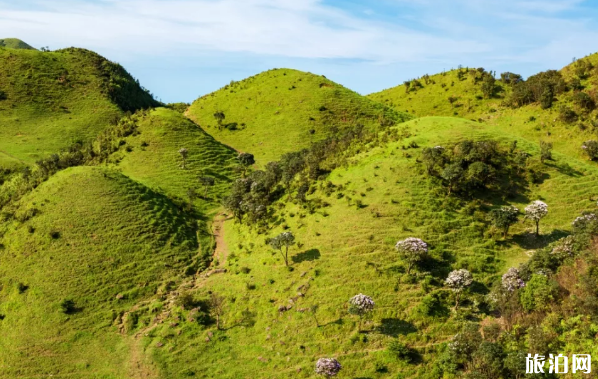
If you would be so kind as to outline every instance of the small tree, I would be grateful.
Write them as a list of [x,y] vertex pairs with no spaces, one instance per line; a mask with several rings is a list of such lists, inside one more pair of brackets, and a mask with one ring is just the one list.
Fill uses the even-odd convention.
[[[289,247],[295,243],[295,238],[292,232],[284,232],[270,240],[270,245],[275,249],[279,251],[283,258],[285,262],[286,266],[289,266],[288,255],[288,251]],[[284,252],[282,251],[284,247]]]
[[414,237],[410,237],[406,239],[401,241],[396,242],[395,248],[398,252],[401,258],[407,262],[407,274],[409,274],[413,266],[419,262],[428,251],[428,246],[423,240]]
[[473,283],[473,279],[471,274],[468,270],[464,269],[458,269],[460,270],[455,270],[450,273],[444,283],[455,293],[455,310],[459,309],[458,308],[461,295],[467,287],[468,287]]
[[316,374],[324,376],[328,378],[335,376],[339,373],[342,368],[341,364],[334,358],[319,358],[316,364],[315,370]]
[[359,316],[359,320],[358,331],[359,333],[361,330],[362,317],[370,312],[374,309],[375,304],[372,298],[366,295],[360,294],[356,295],[349,300],[349,310],[348,308],[349,313],[355,315]]
[[587,141],[582,144],[582,148],[586,153],[590,159],[590,160],[595,161],[593,160],[598,160],[598,141],[594,140],[591,140]]
[[462,178],[464,171],[459,163],[452,163],[444,168],[440,176],[448,182],[448,194],[450,195],[454,188],[459,182]]
[[187,194],[189,201],[189,210],[191,210],[194,202],[197,198],[198,197],[197,192],[194,188],[193,189],[192,187],[187,190]]
[[495,84],[496,80],[492,74],[486,74],[483,79],[481,88],[483,93],[484,97],[488,99],[493,97],[496,89]]
[[225,118],[225,114],[221,111],[216,111],[213,116],[217,121],[219,126],[221,126],[223,121]]
[[539,200],[534,201],[525,208],[525,219],[530,219],[535,223],[536,227],[536,235],[539,236],[539,224],[541,219],[545,217],[548,213],[548,208],[547,204]]
[[247,170],[251,165],[255,164],[255,159],[253,154],[247,153],[240,153],[237,158],[240,164],[243,169],[243,177],[247,176],[246,175]]
[[210,314],[216,318],[216,323],[217,323],[216,327],[220,330],[221,324],[221,317],[224,312],[224,308],[226,301],[224,297],[219,295],[214,292],[212,292],[208,301],[210,309]]
[[521,279],[519,269],[512,267],[507,270],[507,271],[502,277],[501,282],[503,289],[509,292],[513,292],[518,289],[525,287],[525,282]]
[[503,234],[503,238],[506,238],[509,230],[510,226],[514,224],[518,221],[519,209],[514,206],[504,206],[499,209],[495,209],[490,212],[490,217],[494,226],[502,230]]
[[207,176],[200,176],[199,179],[200,184],[204,186],[204,197],[207,196],[209,187],[210,187],[214,186],[215,182],[215,180],[213,177]]
[[541,152],[540,157],[541,162],[543,163],[547,160],[552,160],[552,143],[549,143],[544,141],[540,141],[540,148]]
[[186,160],[188,156],[188,149],[186,148],[182,148],[178,151],[182,158],[182,163],[181,168],[185,169],[186,167]]
[[431,175],[434,173],[436,167],[442,167],[446,161],[446,157],[444,155],[444,148],[441,146],[436,146],[432,148],[424,148],[421,155],[421,160],[426,166],[428,174]]

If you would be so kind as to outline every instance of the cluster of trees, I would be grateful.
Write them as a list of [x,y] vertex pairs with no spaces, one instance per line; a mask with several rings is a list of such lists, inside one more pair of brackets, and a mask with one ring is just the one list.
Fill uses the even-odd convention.
[[[586,212],[572,222],[572,234],[536,251],[529,261],[516,268],[512,267],[495,283],[488,295],[478,301],[478,308],[488,316],[483,323],[466,322],[459,333],[455,335],[449,343],[443,346],[430,374],[429,378],[446,377],[463,374],[468,378],[521,378],[525,373],[525,357],[528,353],[546,355],[560,351],[566,346],[567,351],[591,352],[588,348],[594,344],[595,332],[598,328],[598,275],[598,257],[595,238],[598,234],[598,216],[594,213]],[[535,201],[529,214],[533,215],[544,214],[545,207]]]
[[512,92],[510,97],[506,102],[513,107],[518,107],[536,102],[539,102],[542,108],[546,109],[551,107],[553,103],[554,97],[568,90],[567,84],[561,73],[555,70],[549,70],[529,77],[526,81],[520,80],[511,83],[512,87]]
[[502,149],[495,140],[474,141],[466,140],[448,148],[440,146],[423,149],[420,159],[425,166],[428,175],[441,181],[446,187],[449,194],[453,193],[470,194],[474,191],[481,189],[497,189],[511,192],[523,182],[524,175],[535,174],[534,170],[527,166],[528,153],[517,151],[515,143],[509,150]]

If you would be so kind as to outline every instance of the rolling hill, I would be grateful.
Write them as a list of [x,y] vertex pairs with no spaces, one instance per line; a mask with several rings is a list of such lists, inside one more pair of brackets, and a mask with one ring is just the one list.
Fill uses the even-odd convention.
[[27,165],[69,146],[75,141],[92,139],[100,132],[117,121],[125,112],[159,105],[149,93],[145,90],[120,66],[88,50],[71,48],[50,52],[42,52],[35,50],[4,48],[0,46],[0,167]]
[[232,82],[220,90],[197,99],[190,107],[186,114],[219,141],[241,151],[254,154],[259,165],[277,160],[282,154],[308,147],[311,142],[326,138],[333,130],[347,128],[360,123],[368,127],[380,128],[407,120],[408,116],[365,98],[354,92],[321,76],[290,69],[276,69],[267,71],[238,82]]
[[0,39],[0,47],[8,48],[13,49],[20,49],[33,50],[37,50],[28,44],[21,40],[14,38],[6,38],[4,39]]
[[[201,257],[197,236],[198,226],[192,213],[180,208],[169,199],[114,171],[91,167],[77,167],[61,171],[21,200],[15,212],[3,214],[0,274],[0,330],[3,337],[0,343],[0,376],[4,378],[32,377],[44,375],[79,377],[130,378],[131,355],[130,342],[118,333],[118,325],[122,324],[123,332],[137,324],[147,322],[150,316],[131,315],[122,320],[123,313],[163,289],[166,284],[180,282],[186,267]],[[149,308],[138,307],[140,315]],[[70,308],[65,300],[73,300]],[[159,301],[150,306],[159,307]]]

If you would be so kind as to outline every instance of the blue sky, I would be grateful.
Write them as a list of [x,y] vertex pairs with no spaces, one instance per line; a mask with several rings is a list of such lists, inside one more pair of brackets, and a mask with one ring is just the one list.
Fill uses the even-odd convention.
[[0,1],[0,38],[13,37],[20,38],[36,47],[48,46],[52,49],[73,46],[91,49],[124,66],[160,99],[167,102],[184,101],[189,102],[226,84],[271,68],[288,67],[322,74],[362,94],[374,92],[399,84],[405,80],[459,66],[481,67],[499,72],[512,71],[527,76],[543,70],[559,68],[578,58],[598,51],[598,0],[389,0],[368,1],[346,0],[41,0]]

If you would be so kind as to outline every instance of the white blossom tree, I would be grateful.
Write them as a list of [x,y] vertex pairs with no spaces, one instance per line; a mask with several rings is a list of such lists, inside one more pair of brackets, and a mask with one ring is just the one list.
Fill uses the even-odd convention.
[[342,368],[341,364],[334,358],[320,358],[316,363],[315,370],[316,374],[324,376],[328,378],[335,376],[339,373]]
[[360,293],[360,294],[356,295],[349,300],[349,310],[348,308],[349,313],[355,315],[359,316],[359,324],[358,331],[361,331],[361,327],[362,317],[373,310],[375,305],[373,299],[369,296]]
[[414,237],[410,237],[404,240],[396,242],[395,248],[398,252],[401,258],[406,261],[407,265],[407,274],[409,274],[413,266],[421,260],[428,251],[428,245],[423,240]]
[[547,204],[539,200],[534,201],[525,208],[525,212],[526,214],[525,218],[531,220],[535,223],[536,227],[536,235],[539,235],[539,224],[541,219],[545,217],[548,213],[548,208]]
[[525,282],[521,279],[519,269],[512,267],[507,270],[507,271],[502,277],[502,285],[505,290],[509,292],[513,292],[517,289],[525,287]]
[[468,270],[464,269],[458,269],[460,270],[455,270],[450,273],[444,283],[455,293],[455,310],[457,310],[459,305],[461,295],[465,290],[468,287],[473,283],[473,278],[471,274]]

